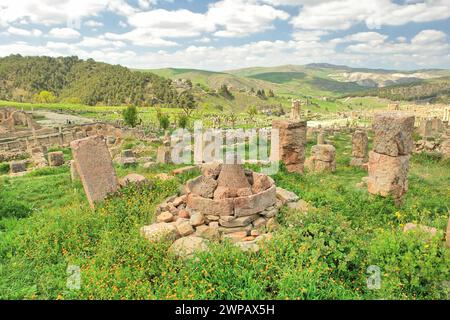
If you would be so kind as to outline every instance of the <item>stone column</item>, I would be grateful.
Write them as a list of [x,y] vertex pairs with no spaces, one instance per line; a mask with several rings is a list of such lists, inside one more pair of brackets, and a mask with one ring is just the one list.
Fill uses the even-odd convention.
[[325,144],[325,135],[323,131],[320,131],[317,136],[317,145],[320,145]]
[[273,142],[271,150],[271,157],[272,161],[282,161],[286,166],[288,172],[292,172],[303,173],[304,171],[305,154],[306,144],[306,139],[307,121],[278,120],[274,120],[272,123],[272,128],[279,131],[279,144],[277,147]]
[[352,137],[352,157],[350,162],[350,166],[363,167],[367,161],[368,155],[368,136],[366,131],[360,130],[356,130]]
[[401,203],[402,199],[408,188],[408,175],[410,154],[413,148],[413,140],[412,135],[415,119],[413,115],[401,112],[388,112],[375,115],[373,124],[374,138],[373,150],[369,154],[369,158],[368,169],[369,173],[368,184],[368,191],[372,194],[378,194],[385,197],[392,196],[397,203]]
[[293,120],[300,120],[301,104],[302,103],[298,100],[292,100],[292,106],[290,119]]
[[422,119],[421,124],[420,122],[420,127],[419,131],[421,136],[424,138],[428,138],[432,136],[432,122],[431,120],[427,118],[428,119]]

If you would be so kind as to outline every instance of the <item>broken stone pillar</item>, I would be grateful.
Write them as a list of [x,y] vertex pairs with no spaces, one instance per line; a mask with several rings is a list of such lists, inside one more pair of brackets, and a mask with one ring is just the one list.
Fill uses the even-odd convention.
[[317,136],[317,145],[320,145],[325,144],[325,135],[323,131],[320,131]]
[[304,171],[305,154],[306,144],[306,139],[307,121],[301,121],[279,120],[273,120],[272,125],[273,129],[278,130],[279,134],[279,144],[272,143],[271,152],[271,157],[272,161],[282,161],[286,166],[287,172],[292,172],[303,173]]
[[10,173],[18,173],[27,171],[27,166],[26,161],[14,161],[10,163]]
[[369,154],[368,173],[369,171],[368,186],[368,191],[372,194],[378,194],[385,197],[392,196],[397,203],[401,202],[402,198],[408,189],[408,182],[407,178],[409,167],[409,162],[410,154],[413,148],[413,141],[412,134],[414,127],[414,116],[403,112],[388,112],[375,115],[374,120],[373,127],[375,135],[373,149]]
[[293,100],[292,102],[292,106],[290,119],[296,121],[300,120],[301,104],[302,103],[298,100]]
[[443,125],[442,120],[436,117],[434,117],[431,122],[432,122],[432,130],[433,134],[439,133],[443,131]]
[[159,146],[157,152],[157,163],[168,164],[172,162],[171,159],[171,148],[166,146]]
[[360,130],[356,130],[352,137],[352,157],[350,163],[351,166],[362,167],[367,162],[368,152],[368,136],[366,131]]
[[71,143],[71,147],[77,171],[83,184],[84,189],[91,207],[94,207],[97,202],[104,200],[108,194],[116,192],[118,188],[118,181],[106,143],[101,136],[93,136],[83,139],[74,141]]
[[307,166],[309,170],[316,172],[335,172],[336,168],[336,163],[335,158],[336,150],[334,146],[326,144],[317,145],[313,146],[311,151],[312,155],[307,161]]
[[49,153],[48,154],[48,160],[49,166],[54,167],[62,166],[64,163],[64,156],[63,152],[51,152]]
[[432,137],[433,133],[432,126],[432,121],[429,119],[422,119],[421,123],[420,124],[419,131],[420,135],[424,138],[427,138]]

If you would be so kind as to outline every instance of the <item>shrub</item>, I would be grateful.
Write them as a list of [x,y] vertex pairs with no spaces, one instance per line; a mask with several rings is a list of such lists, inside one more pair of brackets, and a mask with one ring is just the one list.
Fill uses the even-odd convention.
[[138,114],[137,107],[133,105],[130,105],[132,106],[128,106],[124,111],[123,109],[123,119],[126,124],[132,127],[134,127],[137,125],[138,121]]

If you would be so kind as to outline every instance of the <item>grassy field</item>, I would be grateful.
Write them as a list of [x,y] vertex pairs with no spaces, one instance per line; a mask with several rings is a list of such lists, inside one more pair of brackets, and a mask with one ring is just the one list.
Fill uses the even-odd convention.
[[[170,181],[161,181],[155,178],[156,173],[171,171],[175,166],[163,165],[150,169],[117,167],[118,176],[123,176],[130,172],[138,172],[149,178],[152,183],[141,188],[129,187],[117,193],[94,211],[89,209],[81,184],[71,184],[68,167],[40,169],[19,178],[0,177],[0,299],[325,299],[435,299],[448,297],[442,282],[450,279],[450,250],[444,248],[442,239],[448,216],[450,192],[448,184],[450,177],[450,163],[435,156],[413,155],[409,179],[410,189],[402,206],[395,207],[392,200],[369,196],[366,190],[355,186],[367,173],[359,169],[347,166],[351,154],[350,135],[340,134],[333,139],[337,150],[337,172],[333,174],[288,174],[283,170],[273,176],[277,185],[293,191],[316,208],[306,214],[284,209],[277,219],[280,225],[272,240],[266,243],[258,253],[244,253],[228,243],[213,244],[209,252],[198,255],[197,260],[179,260],[167,252],[168,243],[150,244],[139,235],[139,228],[155,220],[155,207],[167,197],[177,192],[179,185],[196,174],[184,175]],[[403,234],[402,228],[406,222],[414,222],[436,227],[440,232],[434,239],[420,233]],[[69,290],[66,285],[68,264],[81,267],[81,290]],[[381,271],[381,289],[369,290],[367,286],[367,268],[372,265],[378,266]],[[64,150],[68,160],[71,156],[69,150]]]

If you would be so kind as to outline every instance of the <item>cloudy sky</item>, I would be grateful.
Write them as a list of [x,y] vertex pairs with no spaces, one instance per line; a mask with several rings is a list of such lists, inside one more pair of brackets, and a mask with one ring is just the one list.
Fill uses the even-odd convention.
[[73,55],[138,68],[181,67],[215,70],[223,70],[254,66],[269,66],[323,62],[361,67],[400,69],[433,68],[450,68],[450,0],[210,0],[0,0],[0,56],[12,54],[62,56]]

